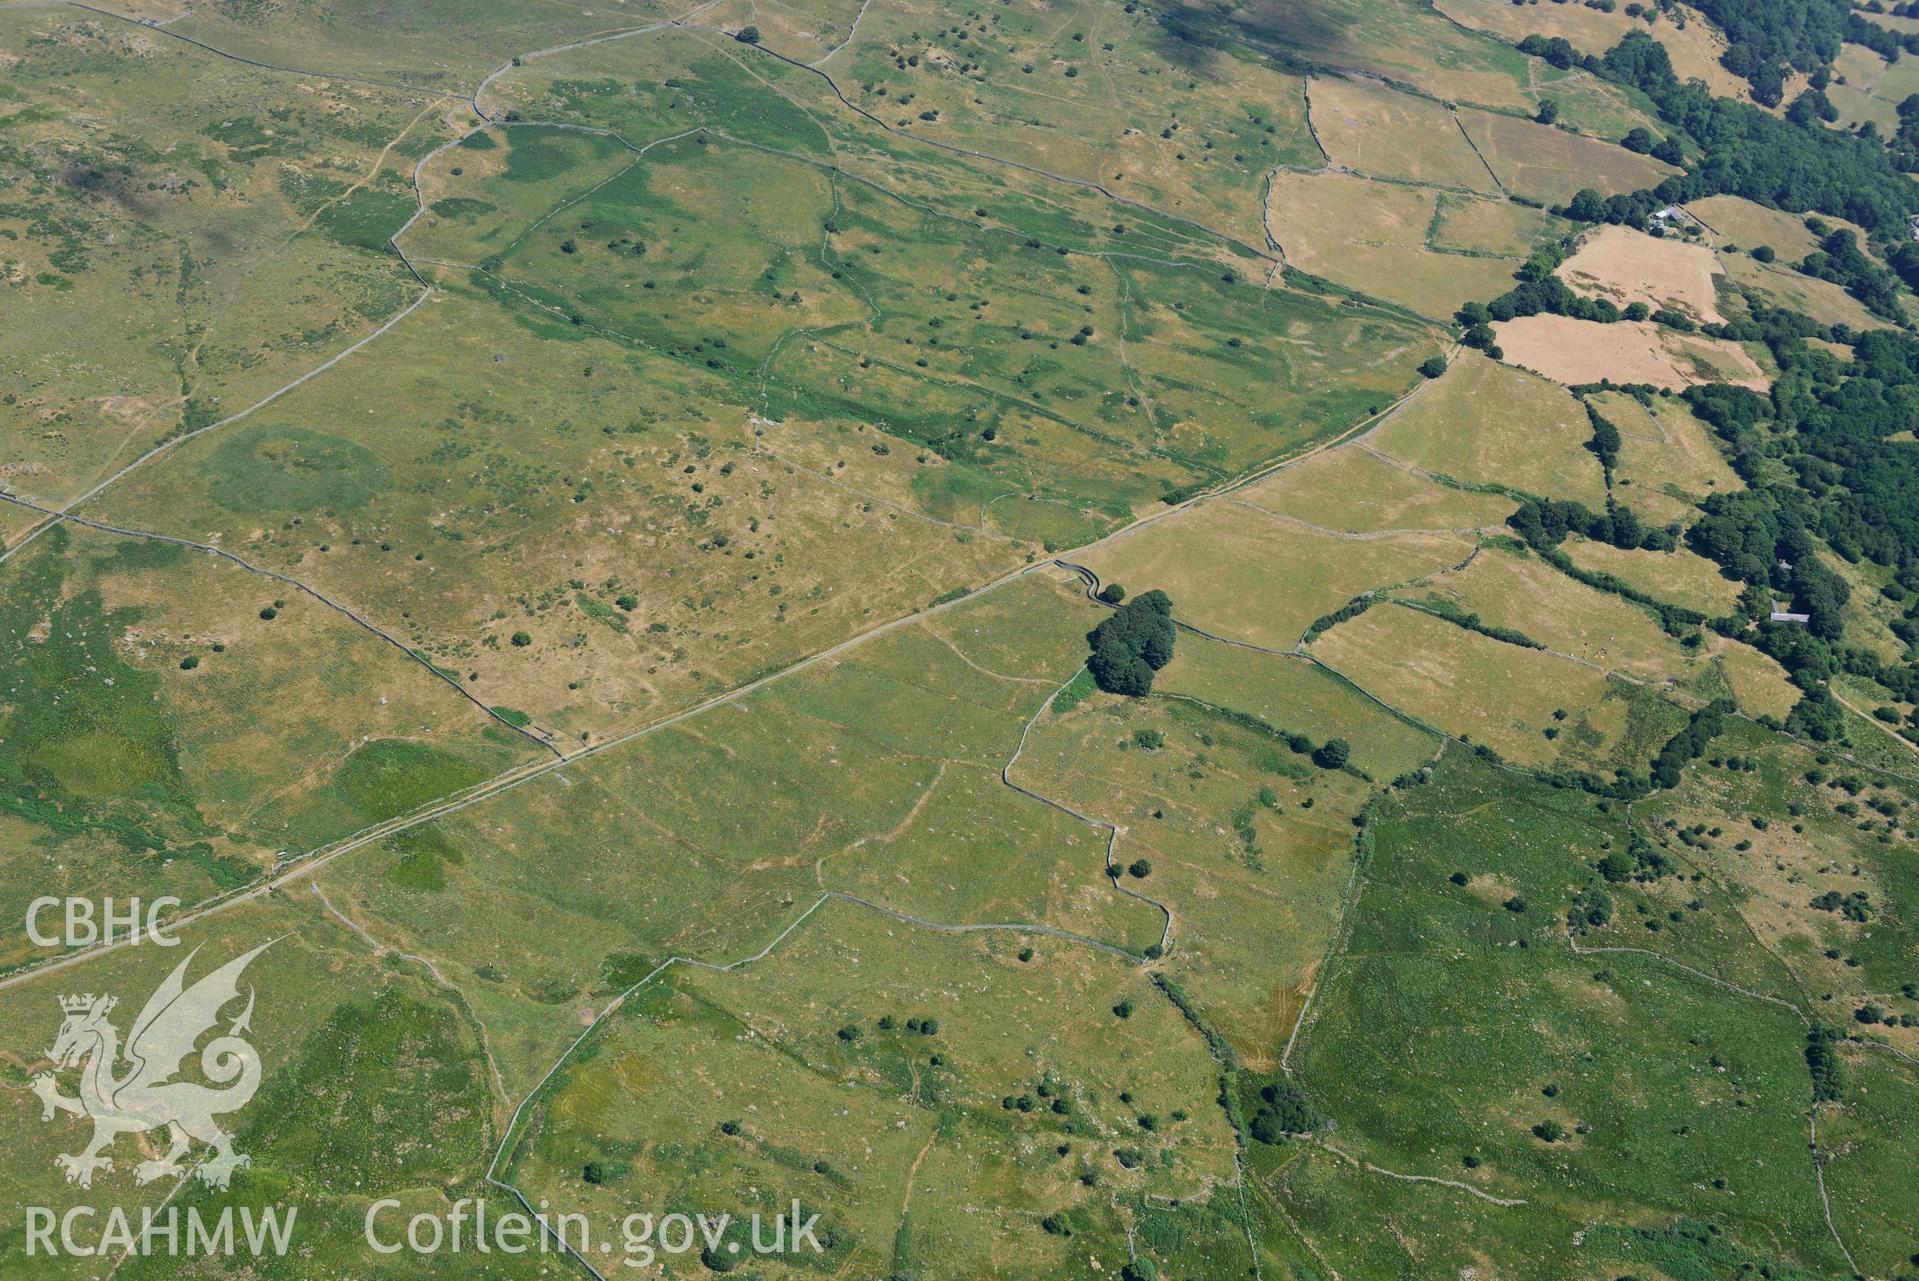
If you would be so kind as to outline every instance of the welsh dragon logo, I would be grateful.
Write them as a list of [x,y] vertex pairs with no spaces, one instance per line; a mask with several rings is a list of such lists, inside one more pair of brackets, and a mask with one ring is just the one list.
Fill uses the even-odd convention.
[[[248,952],[186,987],[183,979],[198,947],[153,992],[131,1027],[124,1046],[109,1017],[117,998],[91,995],[61,997],[65,1020],[48,1055],[56,1069],[35,1076],[32,1087],[43,1103],[43,1120],[52,1120],[58,1110],[91,1119],[95,1129],[83,1152],[55,1157],[68,1182],[90,1188],[95,1171],[112,1171],[114,1159],[100,1154],[122,1133],[170,1129],[171,1146],[163,1158],[138,1163],[135,1181],[142,1184],[184,1173],[181,1162],[194,1140],[210,1146],[212,1154],[193,1171],[209,1185],[226,1189],[235,1169],[250,1163],[213,1119],[245,1106],[260,1085],[261,1067],[257,1051],[242,1035],[249,1030],[255,997],[249,988],[246,1005],[223,1034],[200,1050],[200,1071],[214,1086],[173,1079],[203,1034],[217,1025],[222,1007],[239,998],[239,976],[272,941]],[[55,1073],[80,1066],[79,1095],[61,1094]]]

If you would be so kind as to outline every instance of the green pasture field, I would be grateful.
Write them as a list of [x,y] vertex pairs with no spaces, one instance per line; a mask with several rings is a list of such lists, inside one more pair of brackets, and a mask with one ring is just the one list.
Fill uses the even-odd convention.
[[317,85],[260,74],[133,26],[66,10],[20,10],[0,14],[0,48],[16,52],[6,71],[9,96],[0,103],[0,278],[9,322],[0,328],[0,367],[8,372],[0,420],[9,426],[8,484],[55,505],[72,498],[163,440],[232,415],[368,335],[418,292],[383,241],[413,207],[400,171],[442,136],[425,97],[345,82]]
[[[179,18],[169,26],[178,33],[240,55],[277,65],[320,69],[398,82],[436,91],[451,110],[488,75],[525,56],[563,44],[631,30],[670,18],[674,12],[649,0],[619,0],[589,9],[496,0],[427,0],[398,9],[358,0],[280,8],[240,3],[186,12],[168,5],[160,17]],[[159,7],[162,0],[138,0],[141,5]]]
[[[1371,788],[1354,774],[1321,768],[1288,744],[1286,731],[1235,705],[1210,703],[1183,692],[1175,669],[1167,669],[1165,695],[1142,702],[1097,695],[1065,714],[1050,714],[1035,724],[1013,779],[1124,829],[1114,853],[1122,868],[1146,860],[1145,876],[1124,876],[1129,887],[1164,901],[1173,914],[1172,953],[1165,969],[1248,1066],[1270,1069],[1298,1014],[1327,947],[1352,865],[1354,818]],[[1306,665],[1264,655],[1230,651],[1234,666]],[[1225,648],[1188,636],[1182,649]]]
[[1840,1103],[1820,1108],[1820,1143],[1822,1155],[1830,1155],[1825,1175],[1835,1214],[1846,1227],[1845,1238],[1862,1270],[1897,1275],[1897,1270],[1910,1266],[1911,1227],[1902,1209],[1915,1194],[1912,1165],[1902,1155],[1910,1134],[1910,1099],[1919,1082],[1910,1063],[1879,1050],[1853,1049],[1844,1056],[1844,1069],[1851,1083]]
[[861,92],[857,84],[837,82],[709,31],[679,28],[554,54],[511,71],[488,87],[489,110],[521,119],[611,130],[636,151],[693,132],[713,143],[763,147],[911,200],[928,211],[1050,245],[1222,263],[1254,275],[1271,267],[1261,253],[1256,207],[1242,227],[1217,226],[1178,208],[1156,207],[1115,190],[1111,174],[1081,178],[939,140],[915,115],[902,127],[891,118],[866,112],[835,95]]
[[1499,109],[1529,111],[1535,107],[1523,56],[1506,44],[1460,28],[1434,10],[1400,0],[1371,6],[1354,0],[1315,0],[1307,4],[1276,8],[1250,6],[1213,15],[1183,10],[1173,32],[1189,44],[1202,48],[1214,43],[1244,42],[1255,48],[1283,53],[1298,61],[1331,69],[1363,69],[1402,82],[1436,99],[1479,103]]
[[1439,747],[1437,736],[1374,702],[1310,660],[1250,654],[1236,646],[1188,636],[1180,642],[1173,663],[1161,673],[1155,689],[1174,697],[1182,696],[1253,717],[1288,734],[1305,734],[1317,743],[1329,738],[1344,738],[1352,748],[1352,765],[1377,780],[1389,780],[1421,767]]
[[[185,980],[190,983],[245,951],[271,943],[242,976],[242,999],[253,990],[253,1018],[244,1036],[258,1051],[265,1081],[248,1107],[219,1119],[250,1164],[236,1171],[227,1192],[166,1180],[140,1186],[133,1167],[161,1149],[124,1134],[106,1151],[116,1162],[86,1190],[61,1181],[54,1155],[81,1150],[89,1129],[84,1119],[61,1115],[48,1124],[27,1085],[32,1047],[51,1045],[61,1021],[59,998],[74,987],[67,974],[38,979],[0,992],[0,1016],[18,1033],[0,1065],[0,1106],[7,1132],[0,1164],[0,1202],[7,1214],[0,1277],[91,1277],[98,1259],[26,1257],[23,1227],[25,1206],[119,1205],[139,1224],[141,1211],[167,1200],[211,1218],[224,1207],[297,1206],[294,1247],[284,1258],[245,1256],[246,1276],[293,1279],[323,1268],[385,1279],[443,1275],[444,1259],[372,1256],[361,1232],[366,1209],[376,1197],[397,1196],[408,1208],[446,1211],[457,1197],[475,1195],[502,1129],[504,1104],[488,1069],[485,1036],[460,997],[439,985],[418,965],[381,955],[301,886],[275,898],[250,903],[221,918],[181,929],[181,948],[134,947],[91,961],[86,985],[123,997],[111,1019],[124,1034],[148,994],[196,947]],[[207,1276],[209,1260],[162,1251],[122,1262],[120,1274],[145,1278]],[[541,1276],[539,1260],[504,1261],[487,1274],[515,1278]],[[240,1257],[211,1260],[216,1275],[237,1276]],[[235,1001],[220,1023],[223,1031],[242,1006]],[[71,1072],[61,1088],[74,1091]]]
[[[1106,832],[1001,783],[1024,728],[1085,659],[1084,634],[1101,612],[1034,575],[675,726],[545,776],[347,859],[324,878],[381,936],[430,958],[459,980],[493,1031],[497,1057],[509,1082],[526,1085],[562,1047],[574,1014],[603,1000],[664,956],[679,953],[718,963],[754,952],[830,889],[938,923],[1041,923],[1139,954],[1162,938],[1159,909],[1115,893],[1105,874]],[[646,893],[616,892],[644,880]]]
[[1101,183],[1119,195],[1169,210],[1257,245],[1259,230],[1262,177],[1276,165],[1316,165],[1323,158],[1308,129],[1301,79],[1240,47],[1183,45],[1145,6],[1088,6],[1073,16],[1034,0],[970,12],[916,0],[870,9],[853,42],[825,66],[860,107],[907,134],[995,154],[1081,181]]
[[[9,639],[0,686],[0,806],[8,834],[0,864],[0,913],[20,922],[30,900],[49,894],[177,896],[189,904],[253,881],[283,853],[302,854],[545,754],[536,742],[487,716],[424,667],[312,599],[196,550],[61,526],[11,562],[0,601],[0,625]],[[8,934],[3,955],[8,964],[44,956],[22,934]]]
[[752,24],[760,32],[760,44],[800,63],[826,67],[834,62],[835,56],[851,48],[856,23],[864,30],[859,0],[805,0],[789,4],[761,4],[754,0],[722,0],[696,16],[707,25],[724,31],[739,31]]
[[[1912,1004],[1900,991],[1919,964],[1919,952],[1904,925],[1919,904],[1919,885],[1898,845],[1909,838],[1909,812],[1919,791],[1906,779],[1824,754],[1771,740],[1756,730],[1744,729],[1715,742],[1713,756],[1740,759],[1741,768],[1694,768],[1677,792],[1664,794],[1643,813],[1649,830],[1665,832],[1681,852],[1742,893],[1741,908],[1753,933],[1780,957],[1818,1018],[1836,1025],[1852,1024],[1855,1010],[1870,1001],[1899,1012]],[[1876,1027],[1870,1030],[1911,1054],[1919,1044],[1913,1029]],[[1813,904],[1831,892],[1838,900],[1861,893],[1863,911]]]
[[[881,191],[827,168],[701,136],[663,143],[625,169],[601,145],[509,129],[506,174],[521,147],[586,152],[580,198],[542,209],[517,231],[504,225],[479,237],[481,284],[510,303],[542,305],[622,340],[684,357],[699,354],[701,335],[727,333],[720,371],[773,416],[897,418],[900,397],[888,395],[882,410],[867,382],[926,387],[969,406],[958,423],[889,422],[894,433],[946,455],[1004,453],[1028,421],[1047,433],[1083,436],[1066,454],[1094,449],[1137,467],[1179,469],[1187,480],[1234,472],[1358,418],[1408,385],[1414,337],[1397,321],[1350,323],[1303,295],[1261,289],[1236,274],[1111,250],[1064,253],[968,218],[931,214],[913,197]],[[1296,340],[1276,345],[1256,340],[1271,327]],[[1241,386],[1249,393],[1222,407],[1220,389]],[[432,171],[461,156],[457,148],[436,159]]]
[[[1340,1114],[1337,1144],[1388,1170],[1449,1178],[1525,1205],[1504,1208],[1472,1242],[1494,1264],[1556,1220],[1665,1228],[1683,1219],[1710,1219],[1734,1246],[1824,1275],[1844,1266],[1824,1223],[1808,1144],[1804,1026],[1785,1009],[1733,994],[1643,955],[1577,956],[1568,949],[1561,914],[1607,838],[1622,838],[1623,814],[1601,812],[1588,797],[1529,786],[1461,762],[1384,810],[1375,826],[1346,959],[1334,963],[1314,1022],[1294,1053],[1301,1081]],[[1527,1261],[1528,1275],[1589,1276],[1575,1251]],[[1549,1142],[1532,1132],[1549,1121],[1564,1132]],[[1444,1109],[1419,1104],[1434,1089],[1450,1100]],[[1757,948],[1748,938],[1727,937],[1727,949]],[[1347,1225],[1332,1236],[1372,1237]]]
[[[825,905],[767,957],[724,975],[676,969],[634,995],[542,1094],[540,1111],[517,1138],[510,1172],[533,1194],[607,1218],[660,1198],[774,1214],[797,1198],[822,1217],[827,1256],[753,1262],[765,1275],[814,1276],[822,1268],[910,1267],[1025,1276],[1127,1255],[1126,1233],[1146,1196],[1207,1199],[1233,1177],[1233,1134],[1216,1100],[1219,1072],[1205,1042],[1143,974],[1112,958],[1017,934],[959,938],[919,937],[852,904]],[[982,1213],[997,1224],[989,1234],[976,1228]],[[1042,1227],[1054,1215],[1066,1231]]]

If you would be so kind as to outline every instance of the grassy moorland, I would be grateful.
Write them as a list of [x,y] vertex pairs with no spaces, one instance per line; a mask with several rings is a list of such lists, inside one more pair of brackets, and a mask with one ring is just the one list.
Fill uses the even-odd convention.
[[[942,6],[906,0],[571,7],[486,1],[138,5],[119,14],[64,5],[0,11],[0,923],[40,896],[180,897],[184,946],[52,950],[0,937],[1,1277],[415,1278],[471,1275],[470,1260],[370,1250],[360,1227],[377,1198],[442,1215],[464,1196],[586,1214],[603,1229],[632,1212],[820,1213],[822,1255],[761,1258],[740,1227],[659,1264],[669,1277],[1565,1278],[1896,1278],[1910,1274],[1919,969],[1912,812],[1919,799],[1919,538],[1908,512],[1919,256],[1903,240],[1902,64],[1856,42],[1788,74],[1737,15],[1460,1]],[[251,1160],[226,1187],[135,1179],[164,1137],[124,1135],[89,1190],[60,1177],[85,1121],[38,1105],[67,993],[114,993],[119,1031],[183,956],[194,974],[272,939],[245,981],[260,1093],[222,1121]],[[298,1248],[286,1257],[27,1257],[25,1206],[299,1206]],[[489,1278],[625,1272],[617,1229],[585,1254],[490,1255]],[[1762,112],[1773,72],[1808,97]]]

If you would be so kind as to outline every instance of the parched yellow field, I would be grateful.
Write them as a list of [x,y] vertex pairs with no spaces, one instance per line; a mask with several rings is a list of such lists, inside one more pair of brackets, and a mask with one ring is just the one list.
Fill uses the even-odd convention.
[[1107,582],[1118,582],[1134,593],[1155,586],[1171,594],[1178,618],[1220,636],[1281,650],[1293,648],[1308,625],[1361,593],[1403,583],[1460,563],[1472,552],[1472,540],[1449,534],[1426,534],[1360,539],[1318,534],[1280,518],[1230,501],[1216,501],[1109,543],[1081,558]]
[[1826,92],[1838,113],[1837,125],[1851,130],[1863,123],[1870,121],[1885,135],[1895,132],[1900,124],[1896,105],[1848,84],[1833,83]]
[[1888,618],[1897,616],[1890,603],[1877,591],[1882,580],[1869,561],[1855,565],[1828,551],[1821,551],[1819,559],[1848,583],[1852,594],[1843,611],[1846,640],[1872,650],[1887,662],[1898,662],[1907,648],[1888,627]]
[[[1167,968],[1196,998],[1241,1056],[1270,1068],[1296,1019],[1335,924],[1353,853],[1353,818],[1365,802],[1369,786],[1348,773],[1311,768],[1302,756],[1234,720],[1242,705],[1209,698],[1207,707],[1179,698],[1132,700],[1096,695],[1064,714],[1049,714],[1036,721],[1017,766],[1016,781],[1122,828],[1115,855],[1124,864],[1145,856],[1152,869],[1142,888],[1167,903],[1174,915],[1176,947]],[[1233,654],[1241,666],[1298,668],[1338,689],[1336,679],[1309,664],[1202,641],[1192,646]],[[1157,733],[1158,747],[1141,748],[1135,734]]]
[[1714,96],[1750,100],[1750,85],[1724,68],[1719,59],[1727,46],[1724,37],[1713,24],[1686,6],[1654,11],[1660,19],[1650,23],[1624,13],[1623,6],[1610,14],[1575,3],[1516,5],[1507,0],[1437,0],[1436,9],[1462,24],[1514,43],[1531,34],[1564,38],[1583,54],[1602,55],[1616,45],[1629,30],[1649,33],[1664,46],[1680,80],[1703,79]]
[[1715,279],[1722,271],[1710,248],[1671,237],[1658,238],[1624,226],[1605,225],[1583,238],[1576,252],[1562,264],[1556,273],[1570,286],[1584,294],[1606,298],[1620,306],[1639,301],[1654,309],[1668,308],[1682,312],[1701,322],[1722,322],[1724,318],[1717,309]]
[[1678,388],[1709,382],[1728,382],[1764,391],[1768,381],[1752,357],[1731,341],[1681,333],[1649,321],[1602,323],[1540,313],[1494,325],[1505,360],[1558,382],[1574,386],[1604,381]]
[[1337,77],[1317,77],[1309,81],[1308,93],[1314,130],[1332,163],[1364,174],[1488,192],[1498,191],[1498,184],[1461,132],[1448,109],[1436,102],[1396,91],[1375,82]]
[[[1568,712],[1567,725],[1606,701],[1610,688],[1604,674],[1556,657],[1500,642],[1415,610],[1383,603],[1321,635],[1311,647],[1313,655],[1376,697],[1454,735],[1490,745],[1511,761],[1532,765],[1546,765],[1559,754],[1544,732],[1558,725],[1553,712]],[[1602,717],[1601,736],[1609,741],[1624,733],[1624,717]]]
[[836,55],[844,61],[854,47],[855,24],[864,6],[857,0],[808,0],[804,3],[781,3],[776,0],[722,0],[712,8],[701,10],[700,22],[732,32],[753,24],[761,30],[762,42],[799,61],[827,65]]
[[1438,198],[1438,215],[1430,231],[1430,244],[1435,248],[1468,252],[1489,253],[1524,257],[1540,242],[1568,224],[1548,213],[1509,201],[1479,199],[1443,192]]
[[1609,574],[1659,600],[1693,609],[1712,617],[1729,613],[1738,600],[1742,585],[1723,576],[1716,564],[1683,548],[1670,552],[1619,549],[1607,543],[1573,537],[1561,548],[1576,565],[1588,571]]
[[1520,255],[1500,258],[1434,251],[1427,243],[1439,200],[1452,200],[1499,210],[1505,206],[1417,187],[1368,180],[1355,175],[1328,171],[1314,174],[1279,173],[1273,179],[1267,217],[1269,235],[1282,246],[1289,264],[1372,296],[1400,303],[1434,318],[1447,318],[1463,299],[1496,295],[1508,288]]
[[1387,711],[1309,660],[1252,654],[1241,648],[1191,637],[1180,643],[1173,662],[1159,674],[1155,689],[1248,713],[1282,729],[1311,726],[1316,733],[1344,738],[1353,746],[1353,762],[1377,778],[1390,778],[1429,760],[1439,743],[1432,734]]
[[[1818,247],[1819,237],[1805,226],[1805,216],[1766,208],[1736,195],[1717,195],[1686,204],[1685,209],[1722,240],[1746,251],[1761,244],[1771,246],[1781,260],[1797,261]],[[1870,251],[1866,237],[1856,225],[1839,218],[1820,215],[1828,227],[1851,229],[1862,250]]]
[[1585,447],[1592,429],[1582,406],[1564,390],[1521,371],[1490,362],[1478,353],[1466,352],[1443,375],[1368,438],[1368,446],[1420,468],[1468,483],[1500,485],[1531,494],[1572,499],[1603,507],[1605,492],[1602,465]]
[[1657,397],[1651,409],[1626,393],[1611,392],[1594,395],[1592,403],[1621,433],[1621,449],[1615,476],[1620,498],[1647,519],[1665,523],[1690,520],[1695,505],[1712,493],[1742,491],[1746,485],[1724,460],[1711,431],[1677,398]]
[[1812,277],[1784,265],[1761,263],[1745,254],[1725,254],[1720,259],[1727,278],[1741,286],[1755,290],[1773,305],[1804,313],[1823,324],[1847,324],[1855,330],[1886,327],[1891,323],[1874,315],[1840,285]]
[[1720,637],[1708,631],[1706,641],[1709,653],[1730,687],[1741,711],[1753,716],[1769,714],[1783,719],[1802,696],[1775,660],[1748,645]]
[[1500,525],[1518,505],[1509,497],[1454,489],[1422,477],[1363,449],[1348,447],[1325,452],[1238,492],[1243,501],[1325,528],[1357,533],[1448,530],[1461,533]]
[[1645,189],[1680,171],[1666,164],[1615,145],[1516,117],[1470,109],[1461,109],[1459,121],[1505,189],[1541,200],[1563,203],[1583,188],[1593,188],[1604,196]]
[[1594,589],[1564,574],[1535,557],[1489,547],[1464,570],[1396,594],[1413,603],[1438,598],[1479,616],[1486,624],[1515,629],[1542,645],[1605,669],[1621,671],[1647,681],[1683,678],[1694,663],[1689,654],[1661,629],[1649,613],[1615,595]]

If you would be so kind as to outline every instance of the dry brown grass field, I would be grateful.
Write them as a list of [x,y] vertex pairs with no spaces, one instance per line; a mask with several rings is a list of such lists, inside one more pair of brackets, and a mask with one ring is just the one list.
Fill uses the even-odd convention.
[[1461,110],[1458,120],[1504,189],[1542,201],[1564,203],[1582,188],[1593,188],[1606,195],[1645,189],[1678,172],[1673,167],[1607,142],[1511,116],[1476,110]]
[[1394,594],[1407,602],[1453,608],[1477,615],[1483,623],[1520,632],[1538,644],[1608,672],[1621,672],[1645,683],[1687,680],[1696,666],[1694,658],[1666,633],[1646,610],[1619,597],[1580,583],[1533,556],[1496,547],[1484,549],[1468,567]]
[[1724,321],[1716,302],[1716,278],[1722,271],[1709,247],[1671,237],[1659,239],[1623,226],[1602,226],[1582,239],[1575,253],[1559,266],[1557,274],[1581,294],[1609,299],[1620,307],[1639,301],[1654,309],[1667,308],[1686,314],[1699,323]]
[[1608,13],[1577,3],[1512,4],[1509,0],[1439,0],[1438,10],[1468,27],[1488,32],[1514,43],[1530,35],[1565,38],[1584,54],[1603,55],[1631,31],[1646,31],[1665,47],[1676,74],[1683,80],[1702,79],[1714,95],[1750,101],[1750,86],[1723,66],[1720,59],[1727,45],[1722,34],[1707,20],[1683,4],[1651,11],[1654,21],[1628,15],[1620,8]]
[[1527,765],[1544,765],[1559,757],[1559,747],[1546,733],[1562,723],[1553,713],[1564,712],[1592,730],[1609,747],[1626,733],[1625,703],[1607,704],[1610,686],[1602,673],[1564,659],[1496,641],[1417,610],[1384,603],[1320,636],[1311,646],[1312,654],[1368,693],[1452,735],[1491,745],[1508,759]]
[[1657,397],[1648,405],[1625,393],[1607,392],[1593,395],[1592,404],[1619,430],[1622,440],[1614,476],[1620,498],[1656,523],[1690,522],[1696,504],[1714,493],[1738,492],[1746,487],[1721,454],[1712,431],[1676,397]]
[[1495,193],[1499,186],[1446,107],[1440,103],[1357,78],[1315,77],[1307,84],[1314,130],[1333,165],[1370,176]]
[[1450,368],[1365,439],[1365,446],[1421,469],[1468,484],[1500,486],[1531,494],[1565,497],[1603,506],[1605,477],[1597,459],[1585,447],[1592,429],[1582,406],[1560,387],[1525,372],[1492,362],[1475,352],[1461,355]]
[[[1429,237],[1441,202],[1455,199],[1449,192],[1371,181],[1337,171],[1308,174],[1281,172],[1273,178],[1267,213],[1269,235],[1282,246],[1289,264],[1375,297],[1399,303],[1438,320],[1449,316],[1462,300],[1503,293],[1523,256],[1524,244],[1506,243],[1497,257],[1435,250]],[[1462,204],[1498,206],[1459,198]]]
[[1328,451],[1237,492],[1242,501],[1325,528],[1352,533],[1378,533],[1399,530],[1447,530],[1460,532],[1499,526],[1517,504],[1503,495],[1468,492],[1431,481],[1362,448],[1347,446]]
[[1574,386],[1605,381],[1678,389],[1709,382],[1727,382],[1761,390],[1768,384],[1765,375],[1751,355],[1728,340],[1683,333],[1653,323],[1624,321],[1608,324],[1541,313],[1494,325],[1505,360],[1556,382]]
[[1468,557],[1474,545],[1471,539],[1450,533],[1419,533],[1373,538],[1350,538],[1315,532],[1306,526],[1229,500],[1216,502],[1104,544],[1081,558],[1105,580],[1136,590],[1153,584],[1180,601],[1181,618],[1216,635],[1277,650],[1291,649],[1311,622],[1364,592],[1383,589],[1447,569]]
[[1574,537],[1562,549],[1576,565],[1591,572],[1610,574],[1661,601],[1682,606],[1716,618],[1730,612],[1739,597],[1741,584],[1724,577],[1717,565],[1684,548],[1671,552],[1619,549],[1607,543]]

